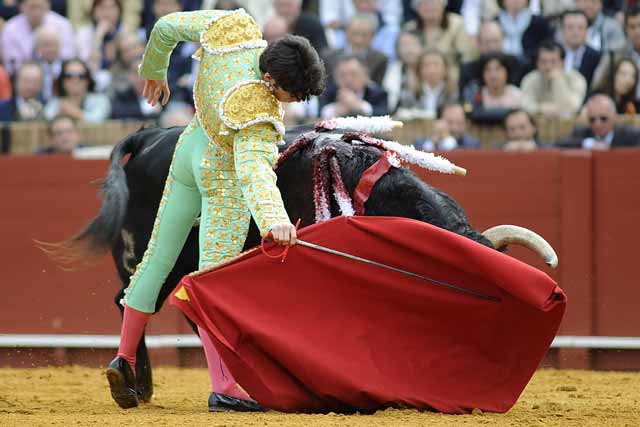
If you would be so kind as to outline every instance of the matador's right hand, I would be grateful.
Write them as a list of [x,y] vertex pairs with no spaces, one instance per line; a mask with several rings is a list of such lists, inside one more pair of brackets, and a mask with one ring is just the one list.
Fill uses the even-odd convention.
[[282,246],[292,246],[296,244],[297,236],[296,229],[294,225],[290,223],[278,223],[271,227],[270,233],[273,237],[273,241]]
[[162,96],[162,101],[161,105],[164,106],[167,104],[170,96],[170,92],[167,80],[152,80],[146,79],[145,84],[142,95],[146,98],[148,102],[151,106],[155,106]]

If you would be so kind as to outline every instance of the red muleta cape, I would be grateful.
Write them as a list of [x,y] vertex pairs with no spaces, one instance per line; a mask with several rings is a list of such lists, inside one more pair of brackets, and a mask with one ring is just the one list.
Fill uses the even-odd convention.
[[[298,245],[291,248],[285,262],[267,258],[257,248],[210,271],[186,276],[170,298],[191,320],[211,332],[218,351],[237,381],[256,400],[268,408],[286,412],[369,412],[388,407],[409,407],[451,413],[468,413],[474,408],[496,412],[507,412],[515,403],[552,342],[566,307],[566,295],[548,275],[522,262],[453,233],[425,223],[402,217],[339,217],[300,230],[298,238],[499,298],[500,302],[486,300],[398,273]],[[279,250],[269,243],[270,253]]]

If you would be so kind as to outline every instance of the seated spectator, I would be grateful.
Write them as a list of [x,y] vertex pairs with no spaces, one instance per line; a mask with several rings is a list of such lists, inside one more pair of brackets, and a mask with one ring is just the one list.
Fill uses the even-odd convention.
[[515,86],[508,83],[511,65],[508,56],[497,52],[493,52],[481,56],[482,79],[480,88],[474,93],[465,98],[465,107],[470,114],[470,119],[475,122],[486,124],[497,124],[502,123],[507,112],[512,109],[522,107],[524,100],[523,92]]
[[88,64],[97,82],[98,91],[103,92],[111,82],[111,77],[109,73],[109,69],[116,59],[116,39],[121,29],[122,5],[120,0],[93,0],[91,7],[91,24],[84,26],[78,30],[76,39],[77,45],[78,57]]
[[124,31],[119,33],[116,39],[116,55],[115,60],[110,69],[111,79],[111,83],[110,92],[125,90],[128,85],[128,71],[134,63],[139,63],[144,53],[145,46],[144,42],[137,33],[133,32]]
[[445,12],[446,0],[413,0],[411,4],[418,14],[418,18],[405,24],[402,30],[414,33],[419,37],[426,48],[435,48],[443,52],[449,65],[450,81],[457,86],[459,78],[459,71],[458,64],[471,60],[476,54],[474,43],[465,30],[462,17],[453,13]]
[[7,100],[0,102],[0,121],[5,122],[18,121],[41,120],[43,116],[44,103],[41,95],[43,84],[43,73],[41,65],[34,61],[27,61],[22,64],[17,72],[15,80],[15,93],[13,97]]
[[583,76],[575,70],[564,71],[564,49],[557,43],[552,41],[542,42],[538,50],[536,65],[536,69],[525,76],[520,86],[525,96],[523,108],[533,114],[542,114],[548,117],[568,117],[576,115],[585,97],[587,85]]
[[35,37],[35,50],[34,54],[36,61],[40,63],[44,74],[44,80],[42,94],[43,99],[45,102],[49,100],[53,97],[54,87],[54,82],[59,78],[62,64],[60,40],[57,29],[52,27],[41,26],[36,32]]
[[598,94],[591,97],[586,104],[586,110],[587,116],[590,126],[587,128],[579,126],[575,128],[569,137],[565,140],[558,143],[557,146],[564,148],[579,148],[595,150],[607,150],[611,148],[639,146],[640,140],[640,131],[632,127],[621,125],[617,125],[617,116],[615,103],[609,96]]
[[439,50],[428,50],[420,56],[419,73],[420,80],[415,90],[407,90],[402,92],[398,108],[396,115],[400,118],[410,119],[413,118],[436,118],[438,109],[447,103],[454,102],[457,98],[457,94],[451,83],[448,79],[449,75],[445,56]]
[[74,59],[63,62],[60,77],[57,82],[57,90],[58,96],[51,99],[45,106],[44,113],[46,119],[51,120],[58,115],[67,115],[78,121],[83,121],[93,123],[100,123],[108,119],[111,111],[111,105],[108,97],[104,94],[94,93],[95,84],[88,66],[82,60]]
[[378,24],[376,16],[372,14],[358,14],[353,16],[346,29],[346,36],[347,42],[345,47],[341,49],[329,50],[323,55],[329,79],[333,79],[333,73],[338,57],[348,55],[356,55],[364,62],[368,69],[370,77],[376,84],[381,85],[386,69],[388,61],[387,57],[381,52],[371,47],[371,42],[375,33]]
[[22,63],[33,58],[35,31],[41,26],[53,27],[57,29],[61,42],[61,58],[69,59],[75,56],[74,32],[70,22],[65,18],[50,10],[51,4],[50,0],[21,0],[20,5],[20,13],[12,18],[5,24],[1,36],[1,40],[3,56],[3,62],[6,70],[11,74],[15,73]]
[[149,120],[155,120],[163,110],[159,102],[154,107],[148,103],[146,98],[142,95],[145,83],[145,80],[140,77],[138,71],[139,63],[133,63],[130,67],[128,75],[128,79],[129,85],[123,90],[119,90],[115,92],[111,101],[111,119],[118,119]]
[[321,118],[331,118],[341,116],[354,116],[358,115],[369,116],[385,115],[388,113],[386,92],[381,87],[370,81],[366,67],[356,56],[348,56],[340,59],[336,66],[336,85],[325,91],[321,99]]
[[49,138],[48,145],[39,149],[36,154],[71,154],[76,147],[78,147],[80,140],[80,134],[77,128],[76,122],[72,117],[64,115],[58,115],[48,122],[47,130]]
[[623,29],[617,20],[603,13],[603,0],[575,0],[576,8],[584,12],[589,21],[589,25],[587,39],[587,44],[594,49],[601,52],[618,51],[624,48],[625,42],[625,37]]
[[263,33],[263,37],[269,44],[276,40],[282,37],[288,33],[288,25],[286,20],[282,17],[278,15],[272,15],[265,23],[262,31]]
[[447,1],[446,10],[457,14],[461,15],[464,20],[465,29],[467,33],[475,38],[477,37],[482,23],[495,20],[500,11],[497,0],[484,0],[480,1],[470,0],[454,0]]
[[504,119],[504,127],[507,135],[507,139],[502,145],[503,151],[518,152],[531,152],[537,150],[540,144],[537,138],[537,126],[534,118],[526,111],[522,109],[515,109],[508,112]]
[[419,84],[419,62],[422,52],[422,46],[418,37],[413,34],[404,32],[400,34],[397,40],[397,59],[389,64],[383,80],[383,88],[388,92],[388,103],[389,111],[393,113],[397,110],[400,96],[403,91],[416,92]]
[[289,33],[302,36],[308,39],[313,47],[321,54],[328,46],[325,33],[324,28],[317,17],[309,13],[302,11],[302,0],[274,0],[273,4],[275,12],[286,20],[288,24]]
[[565,71],[574,70],[579,71],[583,76],[587,83],[587,91],[591,86],[594,74],[601,60],[601,53],[587,45],[587,35],[588,21],[584,12],[576,10],[565,12],[562,18],[562,36],[566,53],[564,61],[564,65]]
[[[505,54],[503,50],[504,40],[502,30],[499,24],[495,21],[489,21],[483,23],[480,27],[478,38],[478,52],[482,55],[492,52],[500,52],[508,58],[510,64],[509,83],[518,86],[524,74],[529,71],[530,63],[514,56]],[[461,64],[460,75],[459,88],[462,99],[465,99],[469,94],[477,92],[482,83],[482,60],[479,58],[472,61]]]
[[598,88],[598,92],[609,95],[615,102],[617,113],[624,115],[637,115],[640,110],[640,104],[636,98],[636,91],[639,81],[639,72],[638,68],[633,60],[629,58],[621,58],[616,64],[614,74],[613,83],[610,78],[605,80],[605,84]]
[[334,49],[343,49],[347,43],[345,29],[355,14],[374,14],[376,21],[376,30],[371,42],[371,47],[385,54],[389,60],[394,60],[396,52],[395,46],[399,31],[402,12],[402,5],[397,2],[392,2],[381,0],[355,0],[351,1],[337,0],[319,0],[319,19],[324,26],[329,44]]
[[418,139],[415,145],[417,149],[425,151],[448,151],[461,148],[479,148],[480,144],[478,140],[465,133],[466,127],[466,119],[463,107],[459,104],[447,104],[443,106],[440,119],[435,122],[433,132],[431,137],[427,139]]
[[[624,26],[626,37],[625,47],[617,53],[616,61],[619,61],[623,58],[631,59],[640,70],[640,5],[631,6],[625,11],[624,18]],[[606,81],[611,79],[610,74],[612,67],[610,63],[611,59],[609,55],[603,56],[601,67],[605,72],[601,79],[597,80],[594,86],[604,86],[610,84]],[[640,100],[640,84],[636,88],[636,100]]]
[[544,17],[535,14],[528,8],[529,0],[502,0],[498,2],[501,10],[498,17],[498,22],[502,29],[504,36],[504,53],[531,60],[535,54],[540,43],[547,39],[552,37],[551,29],[547,21]]
[[[142,10],[149,0],[119,0],[122,9],[121,18],[122,29],[128,31],[136,31],[142,26],[141,19],[142,15],[148,11]],[[68,12],[66,15],[76,29],[85,27],[93,23],[93,16],[92,12],[93,0],[66,0]]]

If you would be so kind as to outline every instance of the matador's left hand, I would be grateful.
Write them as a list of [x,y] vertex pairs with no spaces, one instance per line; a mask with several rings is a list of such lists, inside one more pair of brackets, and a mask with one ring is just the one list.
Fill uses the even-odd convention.
[[154,106],[159,102],[162,95],[162,101],[161,105],[164,106],[167,104],[170,96],[170,92],[167,80],[146,80],[142,95],[146,98],[148,102],[151,106]]

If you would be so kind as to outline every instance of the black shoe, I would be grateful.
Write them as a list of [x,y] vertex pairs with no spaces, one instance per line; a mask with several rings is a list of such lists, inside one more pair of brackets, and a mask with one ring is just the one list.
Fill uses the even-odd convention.
[[139,403],[137,394],[134,374],[128,362],[119,356],[110,362],[106,371],[106,375],[109,383],[112,397],[121,408],[125,409],[137,407]]
[[267,410],[255,401],[242,399],[219,393],[211,393],[208,400],[208,404],[209,412],[227,412],[231,411],[248,412],[263,412]]
[[136,365],[136,373],[135,377],[137,394],[140,403],[150,403],[152,399],[153,393],[153,387],[151,367],[148,364],[138,363]]

